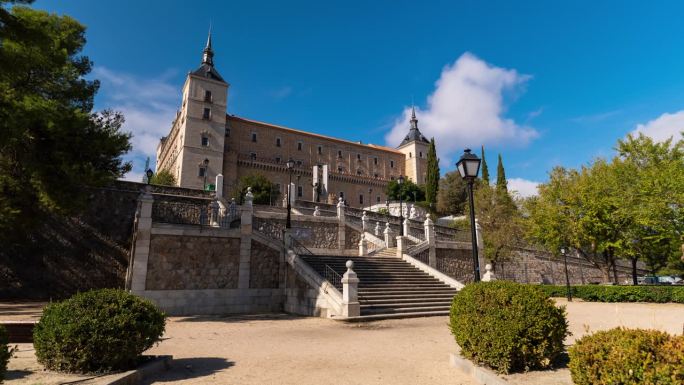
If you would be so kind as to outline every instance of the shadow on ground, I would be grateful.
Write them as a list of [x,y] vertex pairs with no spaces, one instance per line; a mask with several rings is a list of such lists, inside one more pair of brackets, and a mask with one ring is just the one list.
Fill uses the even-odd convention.
[[237,323],[248,322],[282,320],[296,320],[310,318],[310,317],[301,316],[283,313],[269,313],[265,314],[249,314],[227,315],[201,316],[203,315],[194,316],[190,316],[179,318],[177,322],[214,322]]
[[224,358],[214,357],[201,357],[197,358],[172,359],[171,365],[170,369],[146,380],[144,384],[152,384],[159,381],[168,382],[178,381],[190,379],[196,379],[213,375],[213,374],[229,368],[235,365],[235,363]]
[[5,380],[18,380],[30,375],[33,372],[26,370],[8,370],[5,374]]

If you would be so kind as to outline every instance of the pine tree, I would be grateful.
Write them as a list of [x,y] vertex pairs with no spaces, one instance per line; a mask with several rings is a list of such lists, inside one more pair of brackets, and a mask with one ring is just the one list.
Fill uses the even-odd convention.
[[505,174],[504,166],[503,166],[501,154],[498,155],[497,176],[497,181],[496,186],[497,190],[505,192],[507,192],[507,182]]
[[481,149],[482,169],[482,180],[488,185],[490,181],[487,163],[486,163],[484,146],[482,146]]
[[437,195],[439,187],[440,172],[439,167],[439,159],[437,158],[435,142],[434,138],[432,138],[429,147],[427,157],[426,184],[425,186],[426,200],[432,207],[435,207],[437,202]]

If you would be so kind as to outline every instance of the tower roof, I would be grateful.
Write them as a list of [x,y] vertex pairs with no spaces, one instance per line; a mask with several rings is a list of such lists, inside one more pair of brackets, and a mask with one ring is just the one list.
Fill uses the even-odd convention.
[[405,137],[399,146],[400,147],[404,146],[404,145],[414,141],[417,141],[425,143],[429,143],[428,139],[422,134],[418,128],[418,121],[416,117],[415,111],[415,107],[412,107],[412,116],[410,120],[410,128],[409,132]]
[[197,70],[190,72],[194,75],[199,76],[226,83],[225,81],[214,67],[213,56],[214,58],[214,52],[212,48],[211,34],[211,30],[210,28],[208,35],[207,41],[203,52],[201,65]]

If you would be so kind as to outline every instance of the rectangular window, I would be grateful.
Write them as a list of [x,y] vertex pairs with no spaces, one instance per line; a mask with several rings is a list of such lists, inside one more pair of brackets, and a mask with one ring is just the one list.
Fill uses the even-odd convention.
[[301,160],[297,160],[296,162],[296,166],[299,167],[300,167],[304,164],[303,163]]
[[225,130],[225,135],[226,137],[230,137],[230,132],[231,132],[230,128],[226,127]]
[[202,119],[203,118],[205,120],[209,120],[210,118],[211,111],[210,108],[204,108],[203,113]]
[[318,146],[317,150],[319,155],[323,154],[322,153],[322,146]]
[[359,154],[357,154],[357,160],[361,160],[361,155]]
[[302,151],[303,147],[303,143],[302,142],[298,142],[297,145],[297,149],[298,151]]
[[298,186],[297,189],[297,196],[299,197],[303,197],[303,186]]
[[364,198],[363,194],[360,194],[359,197],[359,204],[363,205],[364,203]]
[[422,150],[420,153],[419,151],[419,157],[422,158],[423,156]]
[[380,203],[381,199],[380,196],[377,196],[376,199],[376,203]]
[[337,169],[339,173],[342,173],[343,172],[343,168],[342,167],[338,167],[338,169]]
[[374,165],[377,165],[378,163],[378,159],[376,156],[374,159]]
[[390,162],[390,168],[394,168],[394,162],[392,159]]
[[205,167],[204,166],[200,166],[199,169],[198,176],[203,177],[205,176],[207,171]]
[[277,147],[281,147],[281,138],[276,138],[276,145]]
[[257,154],[255,152],[251,152],[250,155],[250,159],[252,160],[256,160]]
[[204,101],[207,102],[212,102],[212,95],[211,91],[207,90],[205,90]]
[[203,147],[207,147],[209,144],[209,139],[208,137],[203,135],[201,138],[201,144]]
[[339,195],[339,197],[344,198],[344,192],[340,192]]
[[254,133],[254,131],[251,135],[251,141],[253,142],[257,142],[257,133]]
[[275,159],[276,163],[281,163],[281,158],[280,157],[276,157]]
[[342,151],[340,150],[338,150],[338,158],[342,158]]
[[374,178],[378,178],[378,173],[374,173]]
[[281,190],[281,186],[279,183],[275,185],[276,187],[276,189],[279,193]]

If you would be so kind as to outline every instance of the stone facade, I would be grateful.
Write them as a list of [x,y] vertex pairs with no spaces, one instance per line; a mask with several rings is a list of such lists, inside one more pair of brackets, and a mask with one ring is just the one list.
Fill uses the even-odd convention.
[[278,288],[279,284],[280,262],[280,257],[281,253],[267,246],[252,240],[251,246],[250,275],[250,288]]
[[185,290],[237,288],[240,238],[164,235],[152,234],[151,241],[146,284],[146,290]]
[[[205,173],[208,184],[213,184],[217,175],[223,174],[223,195],[230,197],[242,176],[259,173],[279,186],[281,197],[285,195],[291,177],[284,163],[291,158],[295,161],[295,172],[292,179],[294,194],[297,198],[313,201],[315,196],[313,168],[318,165],[328,165],[328,188],[319,197],[320,202],[334,203],[336,197],[342,195],[351,207],[362,207],[386,201],[385,188],[390,181],[403,175],[420,184],[424,183],[427,149],[425,139],[417,129],[417,119],[412,119],[410,133],[417,133],[416,139],[405,140],[398,149],[325,136],[227,114],[229,85],[217,73],[212,60],[206,61],[208,51],[213,56],[212,47],[207,45],[201,68],[188,74],[183,88],[181,105],[168,135],[161,140],[157,152],[157,169],[170,171],[182,187],[203,188]],[[202,164],[206,158],[208,165]]]
[[346,225],[345,230],[345,248],[349,249],[358,248],[359,243],[361,235],[360,232]]

